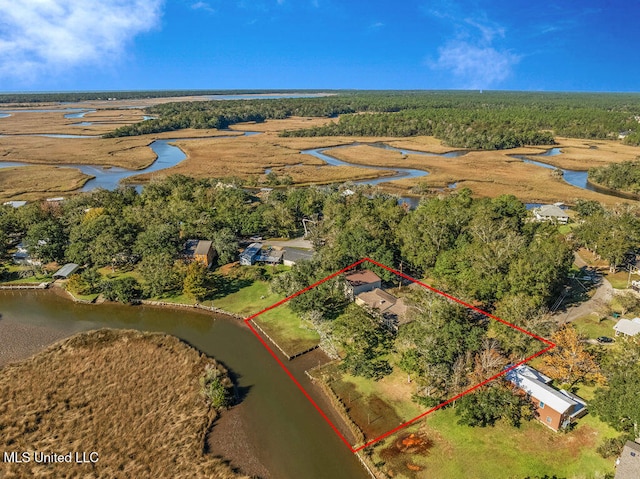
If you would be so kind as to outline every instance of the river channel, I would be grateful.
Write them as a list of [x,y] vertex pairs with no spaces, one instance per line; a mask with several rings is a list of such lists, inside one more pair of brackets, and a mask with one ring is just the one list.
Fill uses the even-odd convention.
[[[27,291],[0,291],[0,322],[19,323],[21,327],[46,328],[54,331],[56,337],[69,336],[78,332],[107,327],[163,332],[179,337],[205,353],[221,361],[232,370],[238,385],[246,394],[241,404],[232,413],[241,415],[244,443],[240,445],[269,471],[271,479],[319,478],[354,479],[368,477],[356,458],[300,392],[250,331],[240,321],[187,310],[175,310],[141,306],[128,306],[116,304],[89,305],[77,304],[50,291]],[[235,467],[242,467],[241,459],[227,457]],[[215,437],[215,425],[211,442],[225,439]]]

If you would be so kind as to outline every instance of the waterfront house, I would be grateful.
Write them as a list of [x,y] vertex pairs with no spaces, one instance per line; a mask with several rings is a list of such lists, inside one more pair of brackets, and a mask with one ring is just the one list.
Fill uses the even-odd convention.
[[371,311],[380,315],[383,323],[386,327],[394,331],[398,330],[399,325],[406,323],[407,306],[402,298],[398,298],[391,294],[379,288],[376,288],[370,291],[360,293],[355,298],[355,303]]
[[566,427],[576,419],[586,414],[586,401],[568,391],[556,389],[550,385],[551,379],[528,365],[521,365],[505,373],[505,378],[527,395],[535,407],[537,419],[552,430],[557,431]]
[[640,334],[640,318],[637,317],[631,320],[623,318],[618,321],[613,327],[616,336],[622,335],[633,336]]
[[616,461],[616,468],[615,479],[636,479],[640,478],[640,444],[632,441],[627,441],[620,456]]
[[540,222],[554,221],[560,224],[568,224],[569,217],[566,212],[559,207],[560,206],[553,204],[555,205],[543,205],[537,208],[534,208],[532,211],[536,220]]

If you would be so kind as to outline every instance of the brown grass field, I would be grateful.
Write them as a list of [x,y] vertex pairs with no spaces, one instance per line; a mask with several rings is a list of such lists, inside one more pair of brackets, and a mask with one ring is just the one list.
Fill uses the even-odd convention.
[[[572,186],[555,176],[553,171],[512,158],[511,154],[539,153],[547,149],[523,149],[504,151],[472,151],[465,155],[455,158],[448,158],[414,155],[403,155],[398,152],[363,145],[330,150],[326,154],[351,163],[356,163],[421,169],[431,172],[428,176],[416,179],[403,179],[380,185],[389,191],[401,194],[420,183],[433,188],[447,189],[447,185],[457,182],[457,188],[469,187],[479,197],[492,197],[502,194],[512,194],[523,201],[547,203],[560,201],[571,204],[578,198],[596,200],[606,204],[616,204],[624,200],[599,193],[585,190]],[[539,158],[541,161],[551,163],[551,158],[560,166],[566,167],[560,156]],[[605,145],[612,150],[614,145]],[[613,158],[613,152],[608,157]]]
[[39,166],[17,167],[4,168],[0,169],[0,200],[4,201],[18,197],[24,200],[33,200],[55,193],[67,193],[82,187],[92,177],[84,174],[76,168],[66,168],[44,165]]
[[[128,180],[132,183],[143,182],[156,178],[172,174],[180,174],[197,177],[217,177],[236,176],[242,178],[254,177],[265,181],[265,169],[269,168],[278,175],[290,175],[296,185],[311,184],[321,184],[394,175],[390,171],[352,167],[344,167],[326,166],[323,161],[309,155],[300,155],[300,141],[295,141],[296,147],[287,147],[287,139],[279,138],[276,133],[268,132],[260,135],[237,138],[206,139],[174,142],[187,154],[187,159],[174,167],[155,173],[137,175]],[[353,141],[353,139],[332,138],[328,145],[333,145]],[[294,140],[306,140],[310,148],[318,144],[318,139],[291,139]]]
[[[230,131],[206,130],[184,130],[135,137],[108,139],[97,138],[79,139],[64,139],[28,136],[0,136],[0,160],[53,165],[76,164],[92,164],[102,166],[118,166],[135,170],[144,169],[156,159],[148,145],[156,138],[203,138],[196,141],[176,141],[177,145],[187,154],[187,159],[174,167],[151,174],[143,174],[130,178],[129,183],[146,182],[154,178],[176,173],[197,177],[215,177],[236,176],[265,184],[265,169],[269,168],[278,175],[290,175],[295,185],[321,184],[375,178],[393,174],[384,170],[328,166],[314,157],[299,154],[305,149],[364,143],[386,143],[396,147],[441,154],[454,150],[433,137],[396,138],[344,137],[280,138],[278,132],[325,124],[336,119],[292,117],[288,119],[234,125]],[[416,185],[448,191],[447,184],[456,183],[458,188],[469,186],[477,196],[494,196],[509,193],[526,202],[574,202],[578,198],[591,199],[612,205],[624,201],[604,194],[584,190],[568,185],[549,170],[524,163],[510,155],[535,155],[551,147],[527,147],[504,151],[474,151],[458,158],[446,158],[411,155],[404,156],[396,152],[361,145],[329,151],[334,157],[356,164],[392,167],[409,167],[429,171],[429,176],[417,179],[402,179],[382,184],[381,188],[391,193],[408,194]],[[0,119],[0,134],[37,133],[101,134],[117,126],[139,120],[143,110],[133,109],[115,109],[124,106],[146,106],[176,99],[147,99],[149,100],[86,102],[69,106],[99,109],[81,119],[63,119],[63,113],[16,113],[12,117]],[[637,159],[640,155],[640,148],[623,145],[618,141],[588,140],[557,138],[557,145],[562,151],[561,155],[539,159],[562,168],[585,170],[593,166]],[[239,135],[241,131],[261,131],[260,135],[238,138],[207,139],[201,137]],[[82,127],[69,125],[83,120],[98,121],[97,125]],[[59,191],[69,191],[75,183],[67,181]],[[25,195],[37,196],[38,190],[23,189]],[[202,100],[195,96],[186,100]]]
[[56,344],[32,358],[0,369],[0,444],[3,451],[38,451],[46,453],[99,452],[99,461],[95,464],[38,464],[33,461],[27,464],[0,463],[0,477],[15,478],[48,477],[118,478],[129,477],[180,478],[213,477],[222,479],[239,477],[223,461],[204,452],[206,435],[216,415],[200,393],[199,381],[206,365],[221,366],[176,338],[162,334],[131,331],[100,330],[80,334]]

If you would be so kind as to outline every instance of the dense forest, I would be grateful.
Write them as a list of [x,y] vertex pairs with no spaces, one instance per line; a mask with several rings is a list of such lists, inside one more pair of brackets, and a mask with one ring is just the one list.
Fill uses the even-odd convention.
[[637,194],[640,193],[640,161],[629,161],[621,163],[611,164],[603,167],[593,168],[589,169],[588,176],[589,180],[603,186],[614,189]]
[[158,119],[119,128],[107,136],[127,136],[189,128],[225,128],[236,123],[286,118],[291,116],[332,117],[340,116],[339,122],[308,129],[282,132],[282,136],[394,136],[433,135],[451,146],[479,149],[503,149],[526,145],[552,144],[554,136],[596,139],[618,138],[620,131],[630,132],[624,141],[630,144],[637,144],[640,125],[637,120],[640,115],[640,96],[632,94],[555,93],[447,91],[421,91],[397,92],[346,92],[327,97],[269,100],[253,100],[218,102],[183,102],[158,105],[147,110]]

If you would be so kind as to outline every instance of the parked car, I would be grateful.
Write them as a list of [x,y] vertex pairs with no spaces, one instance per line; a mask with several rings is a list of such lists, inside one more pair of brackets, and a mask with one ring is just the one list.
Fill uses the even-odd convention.
[[603,336],[601,336],[597,338],[597,341],[602,344],[606,344],[613,343],[614,341],[614,339],[609,337]]

